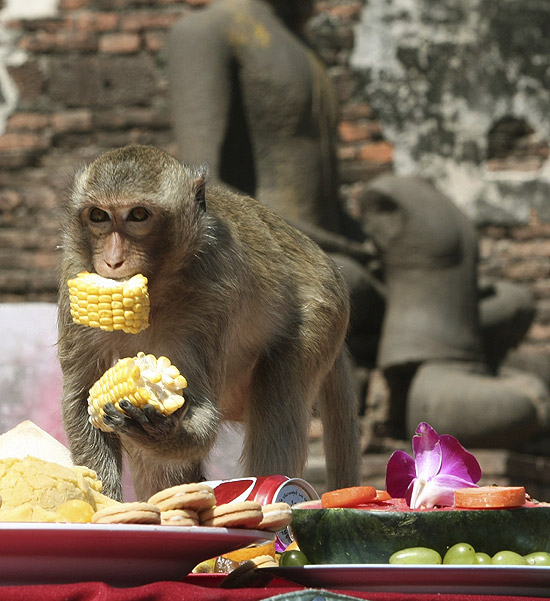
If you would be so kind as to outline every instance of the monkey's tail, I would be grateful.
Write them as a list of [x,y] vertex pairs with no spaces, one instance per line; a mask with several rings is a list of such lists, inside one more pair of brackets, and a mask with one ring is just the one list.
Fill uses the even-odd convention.
[[327,375],[321,389],[318,407],[323,427],[323,442],[327,472],[327,485],[329,489],[334,489],[359,485],[361,480],[360,469],[361,457],[358,398],[353,375],[351,362],[347,349],[343,348],[339,354],[331,370]]

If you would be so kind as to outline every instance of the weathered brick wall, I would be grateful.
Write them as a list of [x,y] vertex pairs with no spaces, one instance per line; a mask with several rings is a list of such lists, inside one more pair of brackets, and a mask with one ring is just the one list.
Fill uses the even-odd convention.
[[[58,202],[70,173],[79,162],[90,159],[106,148],[134,142],[151,143],[175,151],[169,111],[165,45],[167,29],[178,19],[211,0],[59,0],[57,11],[52,15],[0,22],[0,68],[6,67],[0,90],[0,301],[55,300],[58,233]],[[365,90],[363,73],[350,67],[359,24],[367,18],[371,0],[318,0],[316,17],[310,22],[309,35],[328,67],[340,97],[341,110],[339,158],[343,197],[353,211],[355,200],[372,177],[392,169],[394,149]],[[537,297],[539,312],[525,344],[534,352],[550,349],[550,226],[533,213],[531,223],[496,227],[489,224],[481,228],[481,272],[525,283]],[[545,145],[536,147],[544,162]]]

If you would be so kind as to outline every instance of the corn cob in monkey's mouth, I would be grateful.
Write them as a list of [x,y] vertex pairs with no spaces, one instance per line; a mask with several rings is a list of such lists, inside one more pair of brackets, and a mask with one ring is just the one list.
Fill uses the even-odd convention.
[[138,274],[127,280],[121,281],[105,278],[97,274],[84,271],[68,281],[71,315],[75,323],[108,331],[120,330],[127,333],[136,334],[148,327],[150,306],[147,287],[148,281],[145,276]]
[[163,414],[168,415],[182,407],[185,401],[182,391],[187,385],[187,381],[180,373],[176,366],[172,365],[169,359],[163,356],[157,358],[152,355],[139,352],[136,357],[130,357],[121,359],[102,376],[92,387],[89,392],[88,405],[89,421],[95,427],[105,431],[111,430],[103,421],[105,403],[113,403],[116,409],[124,413],[119,404],[121,400],[126,399],[134,406],[141,408],[148,404],[153,406]]

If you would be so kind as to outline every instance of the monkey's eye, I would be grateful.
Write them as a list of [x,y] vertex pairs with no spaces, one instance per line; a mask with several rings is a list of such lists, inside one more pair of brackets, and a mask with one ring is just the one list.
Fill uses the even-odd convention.
[[129,221],[137,222],[141,222],[147,220],[150,215],[149,211],[143,207],[135,207],[129,212],[127,219]]
[[89,216],[90,221],[94,223],[100,223],[105,222],[109,220],[109,214],[105,211],[96,207],[92,207],[94,208],[90,209]]

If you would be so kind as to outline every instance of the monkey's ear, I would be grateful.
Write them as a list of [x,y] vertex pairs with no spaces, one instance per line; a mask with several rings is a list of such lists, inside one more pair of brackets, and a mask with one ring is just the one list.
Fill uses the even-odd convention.
[[207,164],[203,164],[202,166],[197,169],[196,176],[193,182],[193,186],[192,187],[195,199],[199,207],[202,211],[206,211],[206,202],[205,195],[206,181],[206,177],[208,172],[208,168]]

